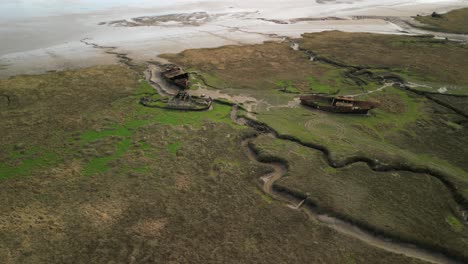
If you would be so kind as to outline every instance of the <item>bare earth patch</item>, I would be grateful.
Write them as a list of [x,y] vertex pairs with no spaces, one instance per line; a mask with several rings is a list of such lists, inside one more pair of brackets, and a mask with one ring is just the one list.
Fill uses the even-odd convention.
[[131,227],[131,231],[136,234],[141,236],[148,237],[157,237],[167,224],[169,219],[165,218],[161,218],[159,219],[146,219],[139,222],[133,226]]
[[120,217],[127,206],[121,202],[117,201],[107,201],[103,202],[93,203],[84,204],[80,206],[80,210],[83,216],[85,216],[93,226],[103,228],[112,226]]
[[189,177],[185,175],[181,175],[176,178],[176,189],[180,191],[185,191],[189,190],[191,182],[190,181]]

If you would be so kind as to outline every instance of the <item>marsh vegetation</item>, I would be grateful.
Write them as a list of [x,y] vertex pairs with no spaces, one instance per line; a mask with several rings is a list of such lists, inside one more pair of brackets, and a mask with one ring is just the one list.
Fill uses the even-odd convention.
[[[274,182],[272,188],[294,198],[302,198],[323,212],[399,243],[407,242],[461,261],[467,261],[468,168],[466,163],[468,138],[466,113],[468,81],[466,45],[427,37],[392,36],[332,31],[304,35],[297,50],[291,49],[289,42],[268,42],[257,45],[188,50],[178,54],[167,54],[163,57],[193,72],[191,92],[207,91],[247,99],[239,103],[238,115],[251,121],[250,127],[233,122],[229,97],[216,99],[210,111],[191,112],[145,107],[138,103],[142,97],[161,98],[139,72],[145,65],[92,67],[85,69],[15,77],[0,80],[0,147],[0,200],[4,201],[0,214],[0,258],[5,263],[152,263],[273,263],[374,263],[421,263],[416,259],[389,252],[325,226],[304,211],[291,208],[262,190],[259,178],[271,172],[272,168],[249,158],[240,146],[247,137],[260,158],[284,163],[288,170],[282,178]],[[351,116],[327,113],[300,106],[297,102],[298,94],[356,95],[360,98],[378,101],[380,106],[368,115]],[[268,130],[277,137],[254,137],[261,129]]]

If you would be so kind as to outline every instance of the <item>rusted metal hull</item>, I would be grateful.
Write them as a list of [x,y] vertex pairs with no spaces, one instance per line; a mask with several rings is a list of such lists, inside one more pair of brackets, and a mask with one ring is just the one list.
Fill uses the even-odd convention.
[[168,80],[173,82],[175,85],[184,90],[189,88],[188,86],[189,82],[188,81],[188,76],[187,78],[177,79],[173,80],[169,79]]
[[168,98],[160,99],[162,98],[153,99],[149,96],[142,97],[139,102],[143,106],[154,108],[159,108],[175,110],[188,111],[205,111],[210,109],[212,105],[213,101],[211,98],[188,97],[186,98],[178,98],[178,95],[172,98]]
[[[367,114],[369,111],[377,106],[377,104],[373,102],[365,101],[356,101],[356,100],[332,97],[317,95],[310,95],[308,96],[302,96],[300,99],[302,104],[319,110],[336,113],[362,114]],[[345,101],[347,105],[336,105],[337,100],[341,101]]]
[[162,73],[162,77],[170,83],[174,84],[175,85],[179,88],[183,90],[188,89],[189,87],[189,76],[181,67],[174,65],[166,65],[165,69]]

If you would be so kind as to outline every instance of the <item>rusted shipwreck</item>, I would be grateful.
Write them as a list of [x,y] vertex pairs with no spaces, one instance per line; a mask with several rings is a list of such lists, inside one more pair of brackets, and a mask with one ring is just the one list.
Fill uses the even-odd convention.
[[377,107],[377,103],[370,101],[362,101],[356,100],[351,97],[346,97],[340,96],[336,97],[320,95],[309,95],[305,96],[300,96],[301,104],[317,109],[330,112],[337,113],[365,114],[366,114],[372,109]]
[[211,97],[208,98],[191,96],[190,94],[185,91],[181,91],[176,95],[171,98],[164,98],[149,96],[142,97],[140,100],[140,104],[147,107],[158,108],[187,111],[205,111],[210,109],[212,105],[213,101]]
[[169,82],[175,85],[184,90],[189,88],[189,74],[186,72],[179,66],[171,64],[169,64],[164,66],[162,73],[163,78],[165,79]]

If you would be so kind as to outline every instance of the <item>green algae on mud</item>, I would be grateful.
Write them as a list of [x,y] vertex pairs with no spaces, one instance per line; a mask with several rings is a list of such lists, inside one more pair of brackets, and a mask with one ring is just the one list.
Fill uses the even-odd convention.
[[[1,125],[2,136],[0,140],[2,147],[0,153],[0,177],[30,176],[35,170],[43,170],[63,162],[65,156],[72,155],[72,149],[61,152],[57,146],[73,142],[70,136],[66,136],[67,131],[78,129],[83,125],[83,116],[99,108],[100,104],[105,104],[127,93],[125,86],[132,86],[132,75],[118,67],[94,67],[76,72],[72,71],[53,73],[42,75],[18,76],[0,81],[0,94],[8,95],[10,99],[8,105],[1,105],[1,114],[3,121]],[[111,93],[104,98],[106,88]],[[113,74],[118,75],[112,79],[108,78]],[[94,87],[101,87],[100,91]]]
[[[109,151],[103,155],[98,155],[95,157],[90,158],[86,165],[84,166],[83,173],[86,176],[92,175],[96,173],[102,173],[110,169],[109,163],[114,160],[118,159],[128,151],[130,147],[131,143],[131,139],[128,133],[125,137],[113,135],[109,139],[116,139],[118,142],[112,142],[113,149]],[[94,140],[90,145],[96,145],[98,140]],[[106,142],[105,144],[110,144]]]
[[[149,108],[139,105],[134,106],[134,111],[130,113],[128,118],[123,125],[116,125],[109,128],[104,128],[99,131],[86,131],[81,135],[82,143],[94,143],[96,140],[107,137],[121,137],[115,144],[115,152],[105,157],[97,157],[90,160],[84,171],[85,176],[100,172],[104,172],[110,168],[109,163],[119,158],[129,150],[131,143],[131,139],[137,129],[153,124],[157,124],[177,126],[184,125],[190,125],[194,127],[199,127],[205,122],[217,122],[226,123],[233,126],[228,118],[230,110],[229,106],[215,104],[212,111],[204,112],[179,111]],[[167,148],[170,153],[175,154],[181,146],[181,142],[168,144]],[[129,101],[125,103],[135,104],[135,100]]]
[[[201,113],[166,111],[145,108],[137,103],[139,98],[144,94],[155,94],[154,89],[145,81],[140,81],[137,86],[137,77],[130,72],[118,67],[108,66],[104,67],[95,67],[78,71],[71,71],[11,78],[0,82],[0,92],[10,95],[14,102],[1,113],[7,120],[1,124],[5,128],[1,131],[10,131],[15,133],[5,133],[2,144],[10,148],[2,148],[1,177],[12,177],[31,174],[31,170],[52,166],[62,159],[63,155],[71,156],[88,155],[83,170],[84,175],[91,175],[97,173],[102,173],[110,169],[109,163],[119,159],[129,150],[134,130],[152,123],[157,123],[171,125],[196,124],[202,124],[204,120],[214,120],[218,122],[230,123],[228,118],[230,109],[226,106],[220,105],[209,112]],[[50,143],[33,155],[22,155],[25,157],[13,157],[14,151],[10,154],[5,152],[18,142],[28,149],[33,149],[44,144],[41,140]],[[100,154],[93,146],[100,142],[108,140],[113,147]],[[125,106],[126,115],[106,115],[106,110]],[[71,145],[60,153],[56,153],[56,148],[62,140]],[[102,112],[104,118],[100,118],[93,112]],[[81,151],[71,149],[77,147],[85,150]],[[122,76],[114,79],[113,75]],[[104,111],[97,110],[101,107]]]
[[174,142],[176,143],[172,143],[166,146],[167,149],[171,154],[176,155],[178,151],[181,147],[181,142]]
[[48,167],[55,165],[58,161],[58,157],[54,153],[48,152],[43,152],[38,149],[30,149],[26,151],[23,150],[19,151],[15,150],[10,152],[10,156],[7,160],[0,163],[0,179],[10,178],[15,177],[22,176],[26,176],[30,174],[32,170]]

